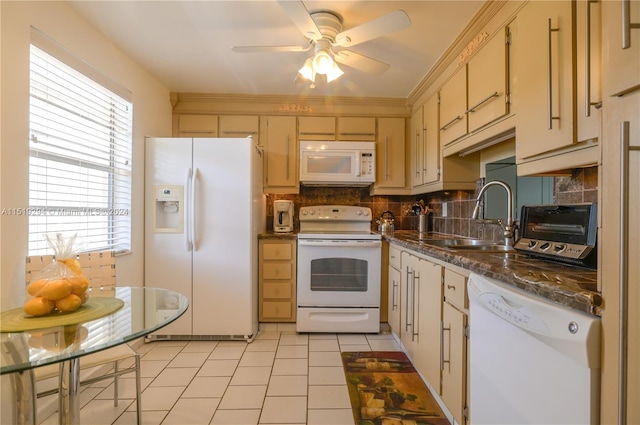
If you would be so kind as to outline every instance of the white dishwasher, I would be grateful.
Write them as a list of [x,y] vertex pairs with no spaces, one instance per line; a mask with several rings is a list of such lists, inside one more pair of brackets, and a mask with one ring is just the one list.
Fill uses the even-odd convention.
[[470,395],[469,412],[471,425],[496,424],[595,424],[599,422],[600,343],[600,321],[597,317],[567,308],[499,281],[472,273],[468,279],[470,338]]

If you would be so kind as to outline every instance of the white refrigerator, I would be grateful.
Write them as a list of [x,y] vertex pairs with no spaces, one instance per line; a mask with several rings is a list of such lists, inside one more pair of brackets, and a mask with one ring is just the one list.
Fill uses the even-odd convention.
[[[145,286],[165,288],[185,294],[189,300],[189,308],[179,319],[152,335],[156,339],[252,339],[258,332],[258,234],[265,230],[265,198],[262,191],[262,152],[252,138],[146,138],[145,154]],[[159,310],[158,315],[177,307],[174,299],[145,300],[155,303]]]

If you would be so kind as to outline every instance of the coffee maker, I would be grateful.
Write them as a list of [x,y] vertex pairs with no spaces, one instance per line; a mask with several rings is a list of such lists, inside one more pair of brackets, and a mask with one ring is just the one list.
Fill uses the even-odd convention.
[[275,200],[274,203],[274,231],[277,233],[285,233],[293,231],[293,222],[294,206],[293,201],[287,200]]

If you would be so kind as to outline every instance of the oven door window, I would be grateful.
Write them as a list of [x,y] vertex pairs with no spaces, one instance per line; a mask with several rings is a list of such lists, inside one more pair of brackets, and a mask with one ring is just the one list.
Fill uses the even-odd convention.
[[368,265],[366,260],[346,258],[323,258],[311,260],[311,266],[310,287],[311,291],[352,292],[366,292],[368,288]]

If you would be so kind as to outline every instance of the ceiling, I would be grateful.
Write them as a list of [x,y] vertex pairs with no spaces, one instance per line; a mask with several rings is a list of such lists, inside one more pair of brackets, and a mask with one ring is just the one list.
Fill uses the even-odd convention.
[[379,75],[372,75],[341,64],[345,75],[333,82],[317,81],[314,89],[309,83],[295,82],[297,71],[313,52],[279,52],[237,53],[230,50],[234,46],[259,45],[305,45],[309,43],[276,0],[246,1],[241,0],[161,1],[69,1],[73,8],[132,58],[160,80],[171,92],[266,95],[294,95],[407,98],[482,6],[483,0],[345,1],[303,1],[309,12],[328,10],[335,12],[343,18],[343,31],[399,9],[405,10],[412,22],[408,28],[348,48],[353,51],[389,64],[391,68]]

